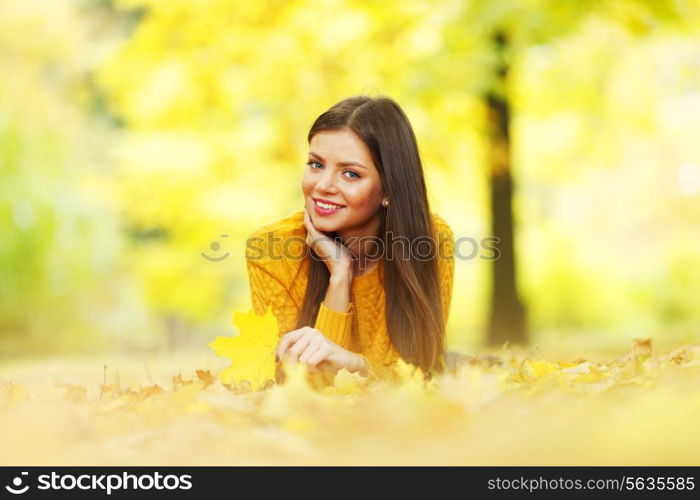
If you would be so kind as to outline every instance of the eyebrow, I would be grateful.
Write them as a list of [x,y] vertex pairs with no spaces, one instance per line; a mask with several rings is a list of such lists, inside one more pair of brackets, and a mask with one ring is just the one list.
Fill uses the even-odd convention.
[[[358,162],[350,161],[348,162],[338,162],[338,165],[343,166],[348,166],[353,165],[358,166],[366,169],[369,168],[360,163]],[[316,153],[309,151],[309,155],[313,156],[321,161],[325,161],[321,156]]]

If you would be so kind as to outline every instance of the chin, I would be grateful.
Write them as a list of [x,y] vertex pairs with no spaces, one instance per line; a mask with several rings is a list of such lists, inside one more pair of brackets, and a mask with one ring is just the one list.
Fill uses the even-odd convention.
[[322,217],[317,217],[318,220],[314,219],[313,221],[315,226],[320,230],[326,232],[332,232],[340,230],[339,224],[332,222],[328,221],[324,221]]

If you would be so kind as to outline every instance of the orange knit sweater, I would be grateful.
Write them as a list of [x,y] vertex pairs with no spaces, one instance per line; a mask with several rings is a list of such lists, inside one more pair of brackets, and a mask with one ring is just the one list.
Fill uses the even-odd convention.
[[[246,255],[253,309],[258,315],[262,315],[269,305],[278,321],[280,337],[295,328],[306,290],[310,260],[305,240],[307,232],[303,220],[303,210],[292,215],[257,229],[248,238],[246,244]],[[364,357],[370,367],[370,376],[383,378],[386,369],[395,363],[400,356],[391,342],[386,325],[383,260],[370,271],[353,279],[351,287],[351,302],[347,311],[334,311],[321,302],[314,327],[335,343]],[[448,224],[436,214],[432,214],[432,221],[439,237],[434,240],[443,244],[440,254],[446,258],[438,259],[438,264],[442,303],[446,324],[451,300],[454,269],[454,243],[453,234]]]

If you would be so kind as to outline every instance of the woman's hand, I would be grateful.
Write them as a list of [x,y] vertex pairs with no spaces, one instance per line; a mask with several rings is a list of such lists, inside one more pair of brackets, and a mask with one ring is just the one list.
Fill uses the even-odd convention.
[[351,372],[359,371],[366,372],[367,368],[364,360],[358,355],[341,347],[323,335],[319,330],[307,326],[287,333],[282,338],[277,349],[277,360],[285,359],[292,364],[305,363],[312,371],[327,370],[336,372],[343,368]]
[[346,275],[352,272],[354,257],[350,250],[341,243],[335,241],[326,234],[318,230],[312,223],[307,206],[304,211],[304,221],[307,231],[306,243],[323,261],[326,265],[331,276],[337,276]]

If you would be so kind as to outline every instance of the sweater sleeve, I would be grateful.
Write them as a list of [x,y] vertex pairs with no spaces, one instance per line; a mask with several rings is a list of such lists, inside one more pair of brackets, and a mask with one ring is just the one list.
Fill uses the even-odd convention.
[[285,279],[284,261],[271,259],[259,249],[260,237],[254,234],[249,237],[246,246],[246,259],[249,282],[251,301],[254,312],[258,315],[263,315],[269,306],[277,319],[280,329],[279,334],[284,334],[293,320],[294,307],[289,307],[292,302],[289,287]]
[[336,311],[327,307],[324,302],[321,302],[314,327],[320,331],[333,342],[346,349],[349,349],[350,343],[352,320],[352,313],[353,303],[350,304],[347,312],[342,312]]
[[[298,313],[297,308],[290,307],[291,299],[291,291],[284,277],[288,275],[284,260],[278,260],[265,253],[268,249],[264,248],[264,232],[257,232],[250,236],[246,244],[246,257],[252,306],[256,314],[262,315],[270,305],[280,325],[280,335],[286,333],[296,320],[290,316],[292,312]],[[314,326],[332,341],[346,349],[350,348],[353,303],[346,312],[337,311],[329,308],[321,301]],[[278,256],[281,250],[275,247]]]

